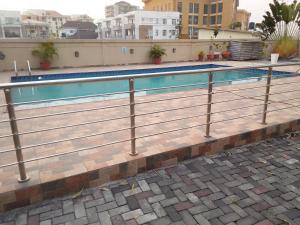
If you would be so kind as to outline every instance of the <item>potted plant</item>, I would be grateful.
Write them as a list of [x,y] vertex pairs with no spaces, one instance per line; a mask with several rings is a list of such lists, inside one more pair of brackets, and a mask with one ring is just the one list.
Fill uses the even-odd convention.
[[159,45],[155,45],[151,47],[150,52],[150,56],[152,59],[154,64],[161,64],[161,60],[162,56],[166,55],[165,49],[162,49]]
[[222,58],[225,59],[229,59],[229,58],[231,54],[232,53],[228,50],[226,50],[222,52]]
[[49,69],[51,65],[51,61],[52,61],[54,56],[58,56],[58,54],[56,48],[54,47],[54,43],[50,42],[43,42],[42,44],[41,42],[38,48],[33,50],[32,53],[32,55],[40,58],[40,65],[41,69],[46,70],[48,70]]
[[198,54],[198,59],[199,61],[203,61],[204,59],[204,55],[206,54],[202,51],[201,50]]

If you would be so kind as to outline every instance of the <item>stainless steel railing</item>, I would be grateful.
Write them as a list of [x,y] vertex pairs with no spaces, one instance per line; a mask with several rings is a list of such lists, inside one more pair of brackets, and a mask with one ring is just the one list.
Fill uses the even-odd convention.
[[[284,63],[286,64],[267,65],[240,67],[229,67],[206,70],[196,70],[133,75],[108,77],[101,77],[59,80],[24,82],[0,84],[0,88],[4,93],[6,103],[0,106],[7,108],[8,119],[0,120],[0,124],[9,123],[11,130],[11,134],[0,135],[0,139],[7,138],[12,138],[14,147],[10,149],[0,149],[0,154],[15,152],[17,161],[15,162],[2,165],[0,164],[0,168],[14,166],[18,166],[20,177],[19,181],[24,182],[29,180],[26,171],[25,164],[34,161],[81,152],[121,143],[130,142],[131,146],[130,155],[134,156],[138,154],[136,143],[138,139],[185,130],[197,127],[205,127],[205,137],[209,138],[211,134],[211,125],[253,116],[262,115],[262,124],[266,124],[268,113],[285,109],[300,107],[300,105],[290,104],[286,101],[300,99],[300,97],[286,98],[284,103],[288,106],[280,109],[268,110],[269,103],[281,101],[270,100],[270,96],[300,91],[299,89],[294,89],[270,93],[272,87],[299,83],[299,81],[291,81],[272,84],[272,78],[281,77],[281,75],[273,75],[273,68],[288,66],[299,66],[300,63]],[[12,101],[11,88],[32,87],[44,85],[51,85],[90,82],[117,81],[115,80],[128,80],[128,90],[122,92],[118,92],[56,99],[40,100],[16,103]],[[15,110],[17,106],[49,102],[59,100],[72,100],[90,97],[103,97],[116,95],[118,94],[125,94],[129,95],[129,102],[127,103],[65,111],[35,115],[16,117]],[[111,130],[98,132],[79,136],[64,138],[56,140],[25,145],[21,145],[20,137],[32,134],[38,134],[42,132],[48,132],[71,128],[103,123],[118,120],[128,120],[129,126]],[[123,131],[130,131],[130,137],[125,139],[72,150],[28,159],[24,159],[22,150],[30,149],[87,138],[116,133]],[[18,127],[18,123],[36,119],[47,118],[107,110],[121,109],[129,107],[128,115],[115,116],[108,118],[103,118],[85,122],[63,124],[47,128],[43,128],[23,131],[19,131]],[[134,82],[138,79],[148,77],[172,76],[188,75],[192,76],[201,74],[205,75],[208,74],[208,82],[174,86],[142,89],[136,90]],[[157,91],[167,89],[173,89],[197,87],[204,84],[207,88],[207,93],[191,93],[178,96],[166,97],[152,100],[146,99],[136,99],[137,93],[147,91]],[[166,109],[153,110],[149,112],[137,112],[136,107],[141,105],[162,103],[168,101],[189,99],[201,96],[207,96],[207,102],[185,106],[170,107]],[[206,122],[153,133],[136,135],[136,129],[151,126],[191,119],[200,117],[206,117]],[[161,113],[180,111],[180,110],[198,108],[197,107],[206,107],[205,113],[199,112],[192,115],[183,115],[179,117],[167,119],[162,121],[140,124],[136,124],[137,117],[149,116]],[[214,80],[218,72],[255,69],[259,68],[268,68],[266,76],[253,77],[229,81],[222,81]],[[249,114],[227,119],[212,121],[212,115],[227,113],[236,110],[248,109],[254,107],[263,107],[262,112]],[[266,79],[266,85],[256,84],[254,86],[239,88],[235,87],[219,90],[219,85],[226,84],[233,81],[242,81],[256,79]],[[246,98],[259,101],[258,103],[217,111],[212,111],[213,105],[222,104],[246,99]],[[251,91],[251,89],[260,89],[265,88],[264,94],[245,96],[236,93],[242,91]],[[238,97],[219,101],[214,100],[214,96],[219,94],[230,93]],[[289,76],[299,76],[298,71]],[[17,109],[18,112],[26,111],[26,109]]]

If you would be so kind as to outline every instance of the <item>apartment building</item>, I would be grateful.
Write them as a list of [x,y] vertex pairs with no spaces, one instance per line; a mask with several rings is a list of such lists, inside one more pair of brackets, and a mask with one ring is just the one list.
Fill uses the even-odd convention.
[[23,36],[22,32],[21,15],[19,11],[12,11],[4,10],[0,10],[0,38],[22,38]]
[[49,24],[45,22],[28,19],[24,20],[22,20],[22,26],[23,38],[38,39],[46,39],[50,37],[50,33]]
[[92,22],[72,21],[67,21],[60,29],[60,33],[59,37],[61,38],[74,39],[97,39],[98,35],[96,31],[97,30],[97,26],[93,23]]
[[160,39],[176,39],[178,35],[179,15],[181,14],[178,12],[168,12],[146,11],[135,11],[120,15],[116,17],[103,19],[98,22],[99,38],[104,39],[131,39],[135,40],[142,39],[151,39],[155,40]]
[[237,8],[239,4],[239,0],[143,0],[145,5],[144,10],[167,11],[176,11],[181,13],[181,23],[180,30],[181,38],[198,38],[198,29],[203,28],[212,28],[212,27],[228,29],[233,22],[235,22],[236,18]]
[[68,20],[71,21],[78,21],[85,22],[89,22],[93,23],[94,21],[94,19],[89,16],[85,14],[73,14],[75,15],[70,15]]
[[118,15],[133,11],[137,11],[139,8],[138,6],[132,5],[129,3],[125,1],[121,1],[114,4],[110,5],[109,5],[105,7],[105,16],[106,18],[118,16]]
[[69,17],[61,14],[56,11],[50,10],[31,9],[26,11],[22,14],[22,20],[33,20],[47,23],[49,26],[50,35],[53,37],[59,37],[59,30],[62,26],[64,24],[71,18]]
[[236,18],[235,20],[236,22],[240,22],[241,26],[241,30],[248,30],[249,24],[251,13],[243,9],[238,9],[236,14]]

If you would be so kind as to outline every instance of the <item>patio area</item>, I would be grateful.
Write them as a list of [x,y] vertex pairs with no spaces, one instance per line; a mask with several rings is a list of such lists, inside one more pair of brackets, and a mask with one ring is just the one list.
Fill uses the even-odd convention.
[[[207,103],[207,96],[198,97],[207,93],[207,89],[197,89],[190,91],[169,93],[136,97],[136,103],[140,102],[179,97],[185,95],[198,95],[181,101],[181,99],[136,105],[136,122],[136,135],[140,137],[157,133],[161,134],[143,138],[137,140],[138,156],[130,156],[130,142],[119,143],[70,154],[26,163],[26,169],[30,180],[25,183],[18,183],[18,170],[16,166],[0,169],[0,211],[5,211],[62,195],[66,193],[79,191],[83,188],[98,186],[110,181],[134,175],[141,172],[164,166],[174,165],[178,162],[203,155],[214,155],[224,150],[275,136],[289,131],[298,130],[300,126],[299,107],[300,103],[299,94],[300,77],[289,77],[291,78],[277,79],[272,81],[271,93],[267,125],[261,125],[266,81],[218,87],[214,88],[213,102],[220,102],[212,105],[212,115],[211,138],[205,138],[205,126],[197,126],[206,122],[206,116],[193,117],[199,114],[205,114],[207,107],[198,105]],[[24,159],[29,160],[34,158],[75,151],[77,149],[95,146],[120,140],[126,140],[130,138],[130,130],[119,131],[113,134],[97,135],[79,139],[77,137],[96,133],[100,133],[129,127],[130,120],[127,118],[114,121],[108,121],[100,123],[91,123],[86,126],[67,128],[48,132],[34,133],[21,136],[22,146],[28,146],[71,138],[72,140],[30,148],[23,148]],[[68,124],[81,123],[118,117],[125,117],[129,115],[129,106],[124,107],[69,115],[64,115],[25,120],[18,122],[20,132],[44,129]],[[39,115],[99,107],[128,104],[128,98],[121,99],[59,106],[27,110],[16,110],[17,118],[33,117]],[[1,155],[0,164],[8,164],[16,161],[15,152],[9,152]],[[13,149],[12,138],[2,138],[0,142],[0,150]],[[179,118],[184,116],[193,118],[173,122],[156,124],[144,127],[142,125],[163,122],[167,120]],[[0,135],[7,135],[10,131],[9,124],[1,124]],[[181,106],[180,110],[143,115],[152,112],[175,108]],[[277,68],[286,71],[295,72],[298,66]],[[171,133],[162,133],[165,131],[182,128],[196,126]],[[0,120],[7,120],[7,113],[3,109]],[[234,62],[234,66],[246,64]],[[232,89],[240,89],[233,93]],[[251,116],[241,118],[246,115]]]
[[100,187],[83,189],[78,193],[46,201],[27,207],[0,214],[0,225],[40,224],[44,225],[67,224],[120,225],[135,225],[139,224],[152,225],[194,225],[198,224],[205,225],[296,225],[300,224],[300,163],[300,133],[298,132],[240,147],[231,149],[226,152],[212,156],[200,157],[182,162],[175,166],[166,167],[114,182],[107,183]]

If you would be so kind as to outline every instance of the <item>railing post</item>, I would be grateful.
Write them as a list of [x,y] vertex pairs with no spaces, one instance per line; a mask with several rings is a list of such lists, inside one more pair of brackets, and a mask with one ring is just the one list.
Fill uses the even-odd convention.
[[211,116],[212,101],[213,81],[213,73],[211,72],[209,72],[208,77],[208,95],[207,108],[207,112],[206,129],[206,136],[204,137],[210,137],[210,132]]
[[30,178],[26,175],[26,171],[24,163],[21,145],[19,137],[17,123],[15,114],[14,107],[12,103],[11,94],[11,90],[9,89],[5,89],[4,92],[7,105],[7,110],[10,122],[10,125],[13,137],[13,140],[16,152],[16,159],[17,157],[19,171],[20,177],[18,180],[20,182],[25,182],[29,180]]
[[130,121],[131,139],[131,150],[130,155],[134,156],[137,155],[136,149],[136,145],[135,128],[135,96],[134,79],[132,78],[130,79],[129,80],[129,86],[130,104]]
[[266,124],[267,110],[268,110],[269,98],[271,84],[272,74],[272,67],[270,66],[268,70],[267,82],[266,87],[265,97],[264,104],[264,109],[263,113],[262,124]]

